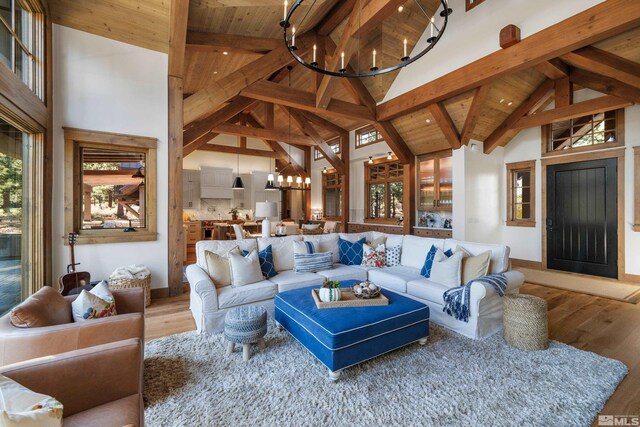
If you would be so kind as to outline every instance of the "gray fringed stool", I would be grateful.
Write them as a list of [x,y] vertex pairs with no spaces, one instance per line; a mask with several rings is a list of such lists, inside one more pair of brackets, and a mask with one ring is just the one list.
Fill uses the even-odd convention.
[[234,352],[236,343],[243,345],[243,360],[248,361],[250,357],[250,345],[257,343],[262,350],[264,347],[264,337],[267,331],[267,314],[265,308],[258,306],[242,306],[231,310],[225,315],[224,334],[225,338],[228,342],[227,355]]

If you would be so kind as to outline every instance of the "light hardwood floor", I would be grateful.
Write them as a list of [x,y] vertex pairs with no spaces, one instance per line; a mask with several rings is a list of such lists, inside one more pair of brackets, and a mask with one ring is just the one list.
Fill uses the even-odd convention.
[[[549,328],[550,338],[579,348],[622,361],[629,369],[629,373],[609,400],[601,413],[609,415],[640,415],[640,306],[542,286],[526,284],[522,287],[522,292],[542,297],[548,302]],[[146,339],[149,340],[196,329],[188,307],[189,303],[188,293],[178,297],[157,299],[153,301],[146,314]]]

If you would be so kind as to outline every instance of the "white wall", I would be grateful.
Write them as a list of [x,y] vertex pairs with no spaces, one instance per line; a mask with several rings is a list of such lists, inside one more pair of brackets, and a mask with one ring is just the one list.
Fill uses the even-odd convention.
[[[465,0],[450,0],[449,5],[454,11],[450,18],[443,37],[427,55],[401,71],[383,100],[387,101],[470,63],[500,49],[499,42],[499,30],[510,24],[520,27],[522,39],[602,2],[602,0],[493,0],[480,4],[469,12],[465,12]],[[415,46],[414,52],[421,51],[427,45],[426,41],[430,34],[428,29]],[[437,16],[436,26],[442,18]]]
[[53,205],[53,272],[54,278],[64,273],[68,260],[68,250],[63,244],[64,224],[64,153],[63,126],[92,130],[130,134],[157,138],[157,184],[158,240],[150,242],[86,245],[79,245],[76,249],[76,258],[81,264],[79,269],[89,271],[94,279],[107,278],[116,267],[136,263],[148,265],[152,273],[152,288],[167,287],[167,213],[168,209],[167,152],[168,123],[167,72],[167,55],[54,24],[53,29],[54,150]]

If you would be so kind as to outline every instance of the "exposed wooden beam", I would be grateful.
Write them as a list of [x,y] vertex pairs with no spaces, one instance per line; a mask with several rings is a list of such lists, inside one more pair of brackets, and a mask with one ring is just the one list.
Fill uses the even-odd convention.
[[[298,164],[294,159],[290,158],[287,152],[277,141],[264,139],[263,140],[271,149],[276,155],[276,159],[286,164],[290,164],[296,172],[304,178],[311,176],[306,172],[305,168]],[[264,128],[263,125],[252,111],[247,118],[248,123],[255,128]]]
[[[185,99],[184,112],[186,125],[206,116],[217,109],[225,102],[237,95],[243,89],[255,82],[269,76],[295,60],[290,54],[287,48],[282,44],[281,46],[258,59],[242,67],[219,80],[211,82],[197,92]],[[301,54],[305,54],[309,47],[309,39],[313,35],[300,37],[297,43]]]
[[274,104],[272,103],[265,103],[265,126],[263,126],[267,129],[274,129],[275,115],[274,108]]
[[[331,38],[318,35],[317,34],[315,44],[316,56],[316,60],[318,67],[322,68],[326,67],[326,40]],[[322,82],[323,74],[319,73],[313,73],[313,76],[311,84],[311,91],[315,93],[319,88]]]
[[[341,66],[343,52],[345,68],[349,63],[358,46],[358,41],[366,38],[368,34],[393,13],[397,11],[398,7],[405,4],[407,0],[371,0],[358,11],[354,8],[351,14],[329,63],[328,68],[332,70],[338,70]],[[317,92],[316,99],[316,105],[320,107],[326,107],[331,99],[337,79],[330,76],[324,76]]]
[[373,125],[381,134],[386,142],[397,157],[400,162],[404,164],[410,163],[415,156],[408,147],[406,143],[391,122],[377,122]]
[[[183,269],[184,243],[185,235],[183,227],[182,207],[183,203],[183,182],[182,178],[183,162],[183,133],[184,119],[183,84],[184,60],[189,2],[188,0],[171,0],[169,38],[168,112],[168,198],[167,247],[168,255],[167,259],[169,296],[181,295],[183,291]],[[151,210],[156,206],[149,206]]]
[[456,149],[461,148],[461,139],[455,124],[442,103],[438,102],[430,105],[429,110],[433,116],[445,137],[451,148]]
[[550,79],[556,80],[568,77],[569,73],[569,67],[559,59],[555,58],[550,60],[541,62],[534,67],[535,69],[544,74]]
[[258,102],[250,98],[236,97],[231,103],[202,120],[194,123],[184,131],[183,144],[185,151],[192,152],[198,149],[199,145],[206,143],[211,139],[204,141],[201,137],[211,132],[211,130],[220,124],[232,118],[243,111],[252,107]]
[[291,108],[281,107],[290,115],[295,125],[306,135],[313,139],[315,146],[338,172],[342,174],[344,173],[344,164],[340,158],[323,139],[317,131],[306,119],[301,113]]
[[220,53],[224,52],[244,54],[251,53],[259,53],[264,54],[280,47],[283,43],[281,39],[243,36],[228,34],[218,34],[203,32],[188,31],[187,36],[187,48],[191,50],[201,50]]
[[608,0],[559,23],[530,36],[513,46],[493,53],[384,103],[378,105],[378,120],[389,120],[423,108],[431,104],[465,92],[504,76],[536,65],[564,54],[635,28],[640,25],[640,8],[635,0]]
[[[590,46],[568,53],[562,56],[563,59],[575,67],[599,74],[614,79],[632,86],[640,88],[640,64],[591,46]],[[640,9],[636,2],[636,10]]]
[[263,150],[247,148],[229,146],[217,144],[205,144],[197,150],[204,151],[226,153],[233,154],[253,156],[259,157],[263,157],[276,158],[277,156],[275,152],[267,150]]
[[531,95],[522,102],[484,141],[484,152],[487,154],[491,153],[497,147],[506,145],[518,132],[512,129],[516,122],[529,113],[532,109],[541,105],[552,96],[554,87],[554,80],[547,79],[536,88]]
[[321,117],[317,115],[307,111],[300,110],[300,113],[310,122],[318,126],[336,134],[340,135],[344,133],[349,133],[349,131],[337,125],[332,122]]
[[329,11],[321,21],[316,28],[317,33],[322,36],[327,36],[333,32],[351,13],[357,0],[341,0]]
[[191,154],[199,149],[203,146],[211,141],[216,138],[220,134],[212,132],[210,132],[201,136],[192,142],[183,147],[183,156],[185,157]]
[[461,133],[460,140],[461,145],[467,145],[469,142],[477,124],[480,114],[481,109],[491,89],[491,84],[486,84],[476,89],[474,93],[473,100],[471,104]]
[[556,108],[571,105],[573,102],[573,86],[569,78],[567,77],[561,79],[555,80],[555,96],[554,96]]
[[633,104],[627,100],[613,96],[603,96],[603,97],[581,102],[532,115],[530,115],[520,118],[511,128],[518,130],[554,123],[578,117],[624,108]]
[[618,81],[611,78],[599,75],[578,69],[573,69],[570,75],[570,78],[573,83],[608,95],[611,95],[626,99],[635,103],[640,103],[640,88],[635,87]]
[[211,130],[216,133],[232,135],[274,140],[297,145],[311,146],[315,146],[315,142],[311,137],[306,136],[292,134],[290,136],[288,132],[270,129],[258,128],[250,127],[227,123],[221,123]]
[[267,81],[258,81],[241,91],[241,96],[295,108],[334,117],[360,121],[366,123],[371,123],[375,122],[375,116],[366,107],[334,99],[330,101],[329,105],[326,109],[318,108],[315,103],[315,94]]

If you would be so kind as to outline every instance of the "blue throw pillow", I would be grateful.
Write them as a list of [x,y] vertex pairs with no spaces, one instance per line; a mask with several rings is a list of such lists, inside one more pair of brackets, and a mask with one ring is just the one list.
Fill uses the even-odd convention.
[[[430,277],[431,270],[435,255],[438,249],[433,245],[429,251],[426,256],[425,261],[420,273],[423,277],[428,278]],[[454,252],[450,249],[446,251],[443,253],[449,258]]]
[[272,246],[268,245],[264,250],[258,253],[259,261],[261,270],[265,278],[268,279],[277,275],[277,273],[275,269],[272,251]]
[[339,238],[339,262],[344,265],[361,265],[363,258],[363,246],[366,240],[363,238],[354,243]]
[[[267,279],[273,277],[278,274],[275,268],[273,258],[272,250],[272,246],[268,245],[264,250],[258,253],[260,267],[263,275]],[[250,251],[242,250],[244,256],[246,257]]]

